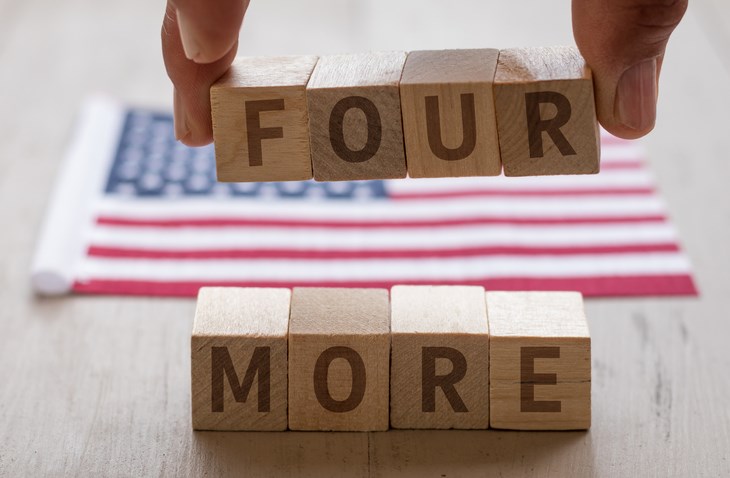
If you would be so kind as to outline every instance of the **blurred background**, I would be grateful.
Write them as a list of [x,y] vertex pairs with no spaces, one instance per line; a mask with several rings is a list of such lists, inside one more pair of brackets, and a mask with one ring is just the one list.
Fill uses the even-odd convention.
[[[484,470],[542,477],[569,469],[581,476],[632,474],[647,467],[646,475],[667,476],[721,475],[727,470],[730,385],[727,378],[727,300],[730,284],[730,206],[728,199],[730,82],[730,4],[725,0],[692,0],[685,18],[672,37],[663,68],[656,130],[643,141],[659,189],[695,272],[702,299],[595,300],[587,304],[594,349],[594,426],[589,434],[445,433],[392,432],[378,435],[328,434],[192,434],[189,423],[189,336],[194,300],[98,297],[35,298],[28,281],[31,260],[47,203],[84,98],[99,91],[128,104],[171,111],[172,91],[160,53],[160,28],[165,8],[161,0],[100,1],[0,0],[0,475],[117,475],[121,476],[229,474],[245,469],[261,476],[290,473],[314,476],[426,474],[442,470],[464,475]],[[480,0],[252,0],[241,34],[239,55],[316,54],[363,51],[555,45],[573,43],[569,0],[484,1]]]
[[[48,193],[58,172],[59,162],[68,145],[82,100],[99,91],[130,105],[171,110],[172,87],[164,71],[159,41],[164,2],[137,1],[110,3],[83,1],[57,2],[0,0],[0,112],[0,159],[4,172],[1,191],[4,224],[24,224],[7,232],[22,244],[33,244]],[[282,0],[251,2],[240,38],[239,55],[321,54],[375,50],[395,50],[553,45],[573,43],[569,1],[524,1],[515,3],[468,1],[443,2],[339,1],[316,0],[307,2]],[[684,235],[718,224],[697,213],[682,217],[683,191],[662,186],[692,181],[683,163],[687,156],[711,169],[723,166],[716,154],[699,153],[698,147],[712,147],[701,135],[710,133],[710,129],[698,127],[724,115],[727,99],[716,94],[717,87],[727,83],[730,55],[722,45],[728,45],[728,7],[718,0],[695,1],[674,35],[664,64],[656,132],[645,139],[652,165],[673,216],[690,227],[681,228]],[[23,260],[11,261],[18,277],[26,274],[30,248],[23,246]],[[712,203],[715,189],[703,187],[700,192]],[[691,246],[693,237],[682,236]],[[692,123],[691,135],[683,134]]]

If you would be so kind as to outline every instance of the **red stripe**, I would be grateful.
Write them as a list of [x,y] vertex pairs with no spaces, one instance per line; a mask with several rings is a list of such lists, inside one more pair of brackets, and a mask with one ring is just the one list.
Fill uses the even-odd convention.
[[209,228],[232,227],[260,227],[305,228],[357,229],[376,228],[424,228],[481,225],[524,225],[535,226],[578,225],[658,222],[666,222],[666,217],[662,215],[646,215],[640,216],[549,218],[532,217],[518,218],[482,217],[424,220],[320,220],[272,219],[237,218],[216,217],[210,218],[147,219],[113,216],[98,216],[96,223],[101,226],[174,228],[179,227],[204,227]]
[[661,275],[655,276],[605,277],[555,278],[509,278],[460,281],[378,281],[358,282],[354,281],[338,282],[333,281],[315,282],[250,282],[216,281],[165,282],[126,280],[112,280],[96,279],[74,283],[73,290],[80,293],[126,295],[194,297],[201,287],[212,286],[243,287],[356,287],[389,288],[397,284],[428,285],[479,285],[491,290],[528,291],[532,290],[547,291],[576,290],[587,296],[663,296],[676,295],[697,296],[697,291],[691,277],[687,275]]
[[677,244],[647,244],[645,245],[545,247],[496,246],[492,247],[479,247],[444,249],[376,250],[259,249],[180,250],[167,250],[107,247],[91,245],[88,250],[88,255],[94,257],[140,259],[190,259],[194,260],[205,259],[292,260],[350,260],[373,259],[413,259],[518,255],[524,256],[547,255],[559,256],[589,254],[606,254],[668,252],[679,252]]
[[432,192],[394,193],[390,193],[389,197],[394,200],[409,200],[442,199],[473,197],[558,197],[569,196],[573,197],[590,196],[612,196],[635,195],[653,195],[655,191],[651,188],[604,188],[602,189],[586,189],[582,190],[576,189],[564,190],[552,189],[541,189],[499,190],[491,189],[455,190]]

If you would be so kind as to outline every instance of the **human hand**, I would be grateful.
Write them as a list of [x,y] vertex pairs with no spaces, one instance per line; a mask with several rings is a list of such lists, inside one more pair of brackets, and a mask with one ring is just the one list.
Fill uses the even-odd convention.
[[189,146],[201,146],[212,142],[211,110],[209,92],[211,85],[228,69],[236,55],[239,31],[250,0],[168,0],[161,33],[163,56],[167,72],[174,85],[174,109],[175,135],[177,139]]
[[579,49],[593,71],[598,119],[604,128],[613,134],[631,140],[645,135],[654,128],[658,90],[658,81],[666,46],[670,36],[686,11],[688,0],[572,0],[572,11],[574,36]]
[[[602,126],[615,135],[626,138],[637,138],[649,133],[655,124],[658,80],[667,43],[671,34],[682,18],[687,7],[687,0],[573,0],[573,26],[576,43],[594,73],[597,113]],[[162,31],[163,55],[168,74],[174,85],[175,134],[178,139],[189,146],[200,146],[212,141],[209,88],[229,67],[236,54],[238,35],[249,0],[218,0],[213,6],[204,0],[168,0]]]

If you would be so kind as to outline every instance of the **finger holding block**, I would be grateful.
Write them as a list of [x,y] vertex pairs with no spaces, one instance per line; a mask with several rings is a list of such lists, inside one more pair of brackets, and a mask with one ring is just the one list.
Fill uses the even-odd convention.
[[307,91],[314,179],[320,181],[402,178],[406,176],[406,165],[403,138],[399,89],[399,83],[406,57],[404,51],[362,54],[325,56],[320,58],[308,84]]
[[306,87],[317,60],[316,56],[254,58],[237,58],[228,72],[211,87],[211,101],[218,181],[228,182],[308,180],[312,178],[312,174],[306,94]]
[[291,292],[286,289],[232,288],[202,288],[199,293],[191,341],[192,385],[192,414],[193,428],[201,430],[285,430],[287,426],[287,340]]
[[591,71],[577,50],[571,47],[545,47],[501,50],[498,63],[494,87],[497,121],[502,163],[506,176],[524,176],[574,174],[593,174],[599,172],[600,136],[596,115]]
[[589,429],[591,419],[591,371],[590,338],[581,294],[577,292],[486,292],[486,299],[490,333],[490,424],[492,428],[527,430],[556,430]]
[[483,287],[469,286],[394,286],[391,291],[391,427],[407,429],[487,429],[489,424],[489,336],[484,291]]
[[372,431],[388,429],[388,406],[390,331],[388,290],[380,289],[295,288],[293,292],[289,338],[289,428],[293,430]]
[[408,174],[413,178],[432,177],[491,176],[501,174],[501,165],[494,105],[493,86],[499,51],[494,49],[476,49],[470,50],[416,51],[408,54],[400,85]]

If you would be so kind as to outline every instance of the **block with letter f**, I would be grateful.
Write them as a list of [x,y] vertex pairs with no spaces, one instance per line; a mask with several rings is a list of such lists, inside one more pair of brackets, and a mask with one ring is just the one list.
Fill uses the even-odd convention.
[[306,87],[317,60],[315,56],[300,57],[242,58],[236,59],[228,72],[213,85],[210,91],[218,181],[228,182],[245,181],[290,181],[312,179],[312,173],[306,93]]

